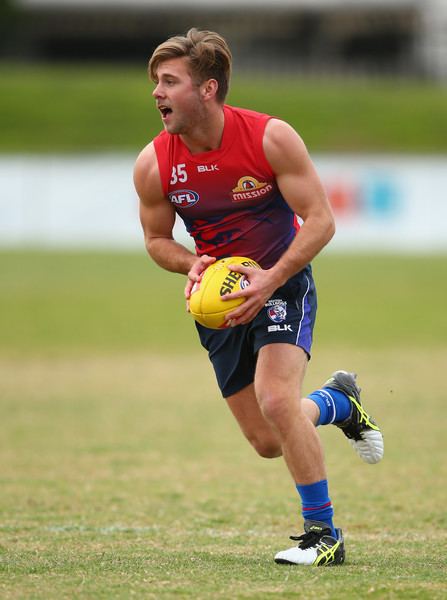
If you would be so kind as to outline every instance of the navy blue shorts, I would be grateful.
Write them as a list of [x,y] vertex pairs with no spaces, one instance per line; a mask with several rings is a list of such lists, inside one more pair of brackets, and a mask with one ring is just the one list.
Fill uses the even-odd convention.
[[253,382],[258,351],[263,346],[274,343],[289,343],[304,349],[310,359],[312,338],[317,306],[316,292],[310,265],[292,277],[282,286],[275,291],[264,307],[250,323],[232,328],[213,330],[196,323],[202,346],[208,351],[210,360],[213,365],[219,387],[224,397],[229,397]]

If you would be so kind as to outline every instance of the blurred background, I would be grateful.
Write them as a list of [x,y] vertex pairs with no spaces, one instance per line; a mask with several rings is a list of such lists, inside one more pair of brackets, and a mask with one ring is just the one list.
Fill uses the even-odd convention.
[[[302,135],[321,174],[337,217],[338,231],[331,250],[447,251],[447,203],[443,200],[447,184],[447,4],[441,0],[278,0],[272,4],[258,0],[216,0],[211,4],[203,0],[3,0],[0,6],[0,102],[1,124],[0,149],[0,246],[142,248],[136,201],[131,180],[132,168],[137,153],[162,128],[150,95],[152,88],[145,73],[148,56],[161,41],[192,26],[215,29],[227,38],[234,53],[234,77],[229,102],[277,115],[290,121]],[[176,234],[185,240],[181,227]]]
[[[447,521],[443,511],[447,473],[445,423],[445,367],[447,363],[447,7],[445,0],[174,0],[0,0],[0,412],[3,424],[0,439],[0,595],[5,598],[173,598],[234,598],[295,597],[299,588],[304,598],[346,598],[346,589],[366,590],[373,598],[446,598]],[[349,538],[349,563],[336,577],[270,569],[271,553],[297,525],[295,491],[281,469],[254,456],[222,402],[206,355],[197,343],[194,325],[183,304],[184,277],[162,271],[146,257],[131,174],[137,154],[162,128],[146,72],[148,58],[158,43],[193,26],[217,30],[227,38],[234,52],[234,74],[228,103],[273,114],[290,122],[304,138],[324,184],[337,219],[337,236],[313,263],[319,296],[319,311],[304,392],[317,388],[337,368],[358,372],[366,404],[385,432],[386,458],[371,471],[352,454],[337,428],[321,429],[338,517]],[[248,531],[253,552],[245,561]],[[186,235],[180,226],[175,233],[182,242]]]

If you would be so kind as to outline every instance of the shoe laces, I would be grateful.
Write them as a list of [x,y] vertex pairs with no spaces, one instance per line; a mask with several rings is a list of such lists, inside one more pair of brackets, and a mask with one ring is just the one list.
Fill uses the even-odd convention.
[[317,545],[321,540],[324,535],[330,535],[330,530],[325,529],[321,531],[310,531],[303,534],[299,536],[290,536],[290,539],[294,541],[299,541],[298,547],[304,550],[312,547]]

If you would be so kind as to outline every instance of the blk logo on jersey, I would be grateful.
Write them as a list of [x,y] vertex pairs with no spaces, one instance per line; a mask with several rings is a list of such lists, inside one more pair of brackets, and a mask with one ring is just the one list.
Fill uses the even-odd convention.
[[248,200],[261,198],[271,192],[273,188],[272,184],[265,182],[259,182],[256,178],[249,176],[244,176],[239,179],[236,187],[232,189],[232,198],[233,202],[240,202]]
[[212,172],[219,171],[217,164],[213,164],[211,165],[198,165],[197,167],[197,171],[200,173],[207,173]]
[[280,299],[271,299],[265,305],[267,309],[267,314],[271,321],[275,323],[281,323],[286,319],[287,315],[287,302]]
[[177,207],[182,208],[186,208],[190,207],[194,205],[198,202],[200,198],[198,193],[194,191],[190,190],[177,190],[168,194],[170,201]]

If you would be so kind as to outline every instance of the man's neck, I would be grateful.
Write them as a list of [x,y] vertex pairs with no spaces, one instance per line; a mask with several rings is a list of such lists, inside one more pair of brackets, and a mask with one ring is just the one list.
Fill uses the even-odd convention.
[[191,133],[179,136],[192,154],[197,154],[217,150],[221,145],[225,122],[223,107],[219,104],[200,124],[199,122]]

